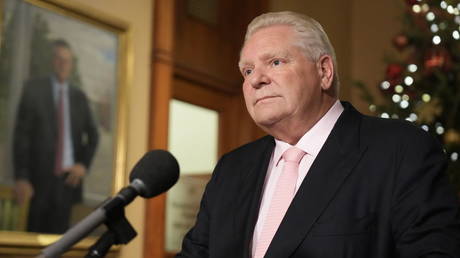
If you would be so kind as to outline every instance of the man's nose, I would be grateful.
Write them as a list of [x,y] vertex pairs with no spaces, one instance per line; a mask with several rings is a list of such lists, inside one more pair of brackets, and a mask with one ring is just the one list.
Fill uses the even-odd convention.
[[251,86],[257,89],[262,87],[270,83],[270,79],[264,70],[260,69],[254,69],[250,79],[250,82]]

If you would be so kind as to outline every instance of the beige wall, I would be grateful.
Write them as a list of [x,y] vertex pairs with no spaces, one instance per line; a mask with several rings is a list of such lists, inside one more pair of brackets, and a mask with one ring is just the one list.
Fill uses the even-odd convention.
[[[132,70],[132,80],[129,82],[127,92],[128,110],[126,151],[127,149],[126,172],[128,175],[130,170],[139,159],[147,150],[149,94],[150,76],[150,66],[153,4],[154,0],[132,0],[128,1],[124,0],[73,0],[72,3],[79,7],[94,13],[100,12],[102,16],[109,16],[126,23],[129,25],[132,60],[130,67]],[[137,198],[134,202],[127,207],[126,212],[128,218],[138,233],[138,235],[128,246],[121,248],[121,257],[126,258],[142,258],[144,210],[144,202],[142,198]],[[68,0],[59,0],[65,3],[70,4]]]
[[352,0],[348,1],[336,0],[309,1],[305,0],[269,0],[270,10],[275,11],[290,10],[304,13],[316,19],[322,24],[335,48],[338,61],[339,73],[341,80],[341,99],[351,101],[361,112],[368,112],[366,103],[362,101],[357,90],[351,86],[354,80],[360,80],[365,82],[367,86],[377,93],[376,85],[384,76],[385,65],[383,61],[384,52],[391,50],[391,38],[401,29],[401,20],[397,19],[401,15],[403,0],[374,1],[362,0]]
[[[353,79],[364,81],[371,90],[379,96],[378,86],[379,82],[383,79],[386,67],[384,60],[384,55],[393,53],[395,51],[392,47],[392,38],[399,32],[402,27],[402,22],[401,18],[404,7],[405,1],[399,0],[374,1],[360,0],[353,0],[351,30],[350,36],[351,44],[351,75]],[[360,100],[359,91],[353,88],[351,101],[363,112],[368,112],[368,105]]]

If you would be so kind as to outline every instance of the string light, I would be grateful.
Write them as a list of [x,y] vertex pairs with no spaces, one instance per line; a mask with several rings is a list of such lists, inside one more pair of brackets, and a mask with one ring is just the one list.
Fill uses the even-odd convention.
[[398,93],[402,93],[404,89],[401,85],[397,85],[396,87],[395,85],[395,92]]
[[441,125],[440,127],[437,127],[436,130],[437,134],[442,135],[444,133],[444,129]]
[[445,1],[441,1],[440,6],[442,9],[446,9],[448,5],[447,4]]
[[423,12],[428,12],[429,10],[429,5],[425,3],[425,4],[422,5],[421,8]]
[[454,7],[451,5],[450,4],[447,8],[447,12],[450,14],[454,14]]
[[405,109],[409,106],[409,102],[406,100],[402,100],[400,103],[400,107],[403,109]]
[[385,90],[389,89],[390,85],[391,84],[387,81],[383,81],[381,84],[381,88],[384,90]]
[[426,19],[429,21],[433,21],[435,18],[436,17],[434,13],[432,12],[428,12],[426,15]]
[[441,39],[440,36],[436,35],[432,38],[432,42],[436,45],[437,45],[441,43]]
[[411,65],[408,65],[408,70],[413,73],[417,71],[418,68],[417,65],[413,64],[409,64]]
[[438,135],[442,135],[444,132],[444,127],[443,126],[439,124],[440,125],[436,126],[436,132]]
[[431,98],[432,97],[428,94],[426,93],[422,95],[422,100],[427,103],[430,102]]
[[429,127],[426,125],[422,125],[421,128],[426,131],[428,132],[429,131]]
[[415,113],[411,113],[409,116],[409,119],[413,122],[415,122],[418,118],[418,117]]
[[452,37],[456,40],[460,39],[460,35],[459,31],[455,30],[452,32]]
[[408,101],[409,101],[410,98],[409,97],[407,94],[403,94],[402,97],[403,100]]
[[394,94],[392,97],[393,102],[397,103],[401,101],[401,96],[397,94]]
[[453,152],[450,157],[452,161],[457,161],[458,159],[458,153],[457,152]]
[[412,77],[410,76],[406,76],[404,80],[404,83],[409,86],[412,85],[412,84],[414,81]]
[[389,114],[387,113],[382,113],[381,116],[381,118],[389,118]]
[[374,104],[370,104],[372,105],[369,105],[369,109],[371,112],[375,112],[376,110],[376,106]]
[[420,5],[416,4],[412,6],[412,9],[414,13],[420,13],[421,12],[421,8]]
[[433,23],[430,27],[431,32],[435,33],[439,31],[439,28],[437,24]]

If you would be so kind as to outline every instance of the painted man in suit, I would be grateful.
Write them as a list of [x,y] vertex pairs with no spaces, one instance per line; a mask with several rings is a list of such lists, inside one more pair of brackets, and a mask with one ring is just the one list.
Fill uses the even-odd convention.
[[83,91],[72,85],[69,80],[73,67],[73,53],[68,43],[63,40],[56,40],[53,44],[53,54],[52,65],[54,73],[48,77],[29,81],[24,87],[22,97],[19,104],[14,137],[14,166],[17,197],[20,204],[30,199],[28,222],[27,230],[33,232],[61,234],[66,231],[69,226],[72,205],[82,199],[82,180],[87,173],[98,143],[98,132],[92,117],[87,97]]
[[[406,122],[363,116],[348,103],[338,101],[339,82],[334,50],[320,24],[306,16],[289,12],[264,14],[254,19],[248,27],[240,58],[239,66],[244,78],[243,91],[247,108],[255,123],[270,135],[245,145],[223,156],[219,161],[205,190],[196,224],[185,237],[182,250],[178,257],[197,257],[233,258],[237,257],[304,258],[329,258],[460,257],[460,213],[458,200],[445,175],[446,159],[441,147],[428,133]],[[287,158],[291,149],[299,157],[293,161]],[[296,171],[293,178],[287,171]],[[292,189],[291,197],[285,189]]]

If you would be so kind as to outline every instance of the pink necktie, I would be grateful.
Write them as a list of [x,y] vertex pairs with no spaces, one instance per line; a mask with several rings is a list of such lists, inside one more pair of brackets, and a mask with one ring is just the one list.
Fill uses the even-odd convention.
[[305,154],[305,152],[295,147],[291,147],[283,153],[284,165],[283,170],[278,180],[269,208],[260,236],[258,239],[254,258],[262,258],[265,254],[282,220],[295,194],[296,183],[298,176],[298,170],[300,161]]

